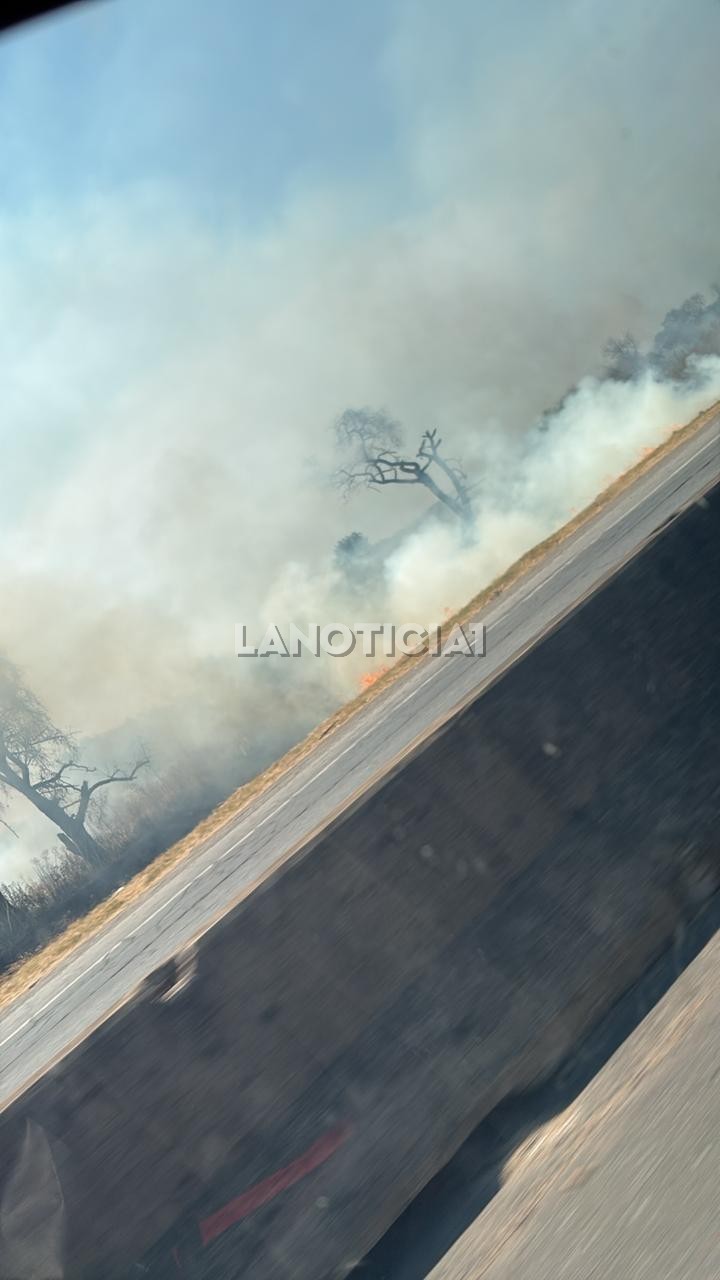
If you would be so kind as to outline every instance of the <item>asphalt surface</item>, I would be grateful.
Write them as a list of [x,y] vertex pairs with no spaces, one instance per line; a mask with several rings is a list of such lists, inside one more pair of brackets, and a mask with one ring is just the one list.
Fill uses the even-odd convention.
[[507,1182],[480,1217],[430,1273],[427,1280],[673,1280],[715,1280],[720,1271],[720,936],[718,933],[579,1098],[513,1157]]
[[[597,1076],[610,1081],[617,1068],[605,1069],[617,1053],[625,1071],[628,1060],[622,1048],[644,1022],[643,1032],[634,1043],[652,1045],[658,1040],[658,1023],[649,1016],[675,985],[670,1005],[679,1010],[686,1000],[687,988],[677,981],[720,930],[720,890],[685,924],[666,949],[579,1041],[575,1042],[555,1073],[524,1092],[508,1095],[481,1122],[448,1163],[428,1183],[351,1274],[348,1280],[428,1280],[458,1280],[450,1265],[469,1267],[472,1280],[485,1274],[482,1266],[496,1254],[492,1234],[504,1239],[497,1222],[507,1220],[510,1205],[522,1215],[525,1206],[513,1190],[504,1192],[498,1219],[494,1202],[515,1171],[524,1167],[523,1153],[529,1149],[543,1157],[546,1140],[569,1130],[568,1118],[579,1115],[586,1104],[581,1095],[590,1091]],[[647,1131],[659,1159],[668,1135],[651,1125]],[[549,1184],[548,1163],[539,1166],[534,1177],[541,1188]],[[698,1102],[709,1115],[713,1104],[699,1090]],[[711,1036],[706,1030],[701,1056],[711,1052]],[[602,1225],[608,1240],[612,1235],[609,1212]],[[679,1068],[684,1070],[682,1054],[674,1056]],[[607,1085],[599,1085],[607,1101]],[[716,960],[715,981],[720,977]],[[536,1204],[537,1193],[527,1203]],[[565,1151],[557,1158],[566,1162]]]
[[481,617],[486,626],[486,655],[430,658],[362,710],[243,811],[231,825],[166,876],[133,906],[111,920],[105,929],[76,950],[31,989],[0,1013],[0,1106],[45,1069],[121,1001],[155,968],[201,931],[239,895],[311,837],[463,706],[474,700],[487,684],[606,580],[672,517],[688,506],[720,479],[720,413],[692,439],[676,449],[580,530],[547,555],[533,572],[507,591]]

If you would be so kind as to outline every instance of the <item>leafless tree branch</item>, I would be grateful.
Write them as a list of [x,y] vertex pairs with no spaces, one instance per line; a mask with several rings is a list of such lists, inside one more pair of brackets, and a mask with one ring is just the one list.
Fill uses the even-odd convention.
[[[23,682],[17,669],[5,659],[0,658],[0,791],[14,791],[22,795],[59,828],[63,844],[81,857],[94,861],[101,857],[103,851],[85,825],[89,807],[96,791],[113,783],[132,783],[140,770],[148,763],[146,758],[139,759],[130,770],[116,769],[91,784],[87,777],[98,771],[78,761],[75,737],[64,732],[52,723],[44,706]],[[86,775],[80,783],[77,774]]]
[[423,432],[415,457],[401,452],[402,433],[398,423],[381,410],[349,409],[338,419],[335,430],[338,443],[351,458],[334,472],[334,479],[338,488],[346,497],[360,486],[375,490],[392,485],[422,485],[468,528],[472,520],[472,500],[465,470],[456,459],[444,456],[441,450],[443,441],[436,427]]

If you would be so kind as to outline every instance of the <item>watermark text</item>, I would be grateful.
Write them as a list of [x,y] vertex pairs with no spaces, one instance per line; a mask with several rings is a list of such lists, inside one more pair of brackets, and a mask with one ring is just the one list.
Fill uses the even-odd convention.
[[311,623],[302,628],[292,623],[281,625],[271,623],[257,643],[249,641],[247,624],[235,623],[236,654],[241,657],[284,657],[319,656],[348,657],[356,651],[366,658],[408,656],[425,653],[435,656],[459,655],[481,657],[486,654],[486,630],[484,624],[473,622],[455,625],[444,637],[442,624],[356,622],[351,626],[341,621],[327,624]]

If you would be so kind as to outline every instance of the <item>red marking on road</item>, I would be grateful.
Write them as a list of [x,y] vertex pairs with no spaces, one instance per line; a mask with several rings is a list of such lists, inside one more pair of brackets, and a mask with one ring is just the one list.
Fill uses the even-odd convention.
[[321,1165],[342,1145],[350,1131],[349,1126],[339,1126],[323,1135],[296,1159],[229,1202],[218,1211],[198,1223],[203,1246],[208,1244],[231,1226],[246,1218]]

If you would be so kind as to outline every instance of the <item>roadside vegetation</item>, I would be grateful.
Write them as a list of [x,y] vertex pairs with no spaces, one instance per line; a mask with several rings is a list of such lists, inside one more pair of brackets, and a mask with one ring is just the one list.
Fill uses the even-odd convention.
[[[344,706],[331,708],[313,691],[314,727],[309,734],[299,721],[269,745],[264,757],[250,751],[242,786],[218,776],[211,759],[204,774],[183,760],[157,774],[149,757],[142,752],[102,772],[82,757],[75,734],[55,724],[37,695],[26,685],[20,668],[0,656],[0,823],[11,824],[1,801],[18,794],[48,821],[48,846],[24,883],[0,884],[0,1001],[8,999],[48,963],[69,949],[235,817],[239,810],[336,728],[423,657],[400,660]],[[343,493],[360,486],[391,492],[404,483],[418,485],[456,523],[462,538],[471,521],[478,487],[467,475],[462,462],[447,452],[435,428],[418,431],[415,448],[407,446],[405,430],[384,410],[347,409],[334,424],[341,460],[332,480]],[[606,344],[603,377],[626,382],[646,375],[683,381],[696,378],[696,356],[720,355],[720,289],[710,303],[698,294],[670,313],[645,352],[629,334]],[[656,458],[704,424],[713,409],[682,430],[623,477],[584,512],[528,554],[445,623],[447,629],[476,615],[498,592],[533,567],[550,546],[557,544]],[[354,600],[382,599],[383,565],[366,535],[356,529],[338,542],[333,556]],[[540,433],[549,428],[550,413],[541,416],[534,429]]]

